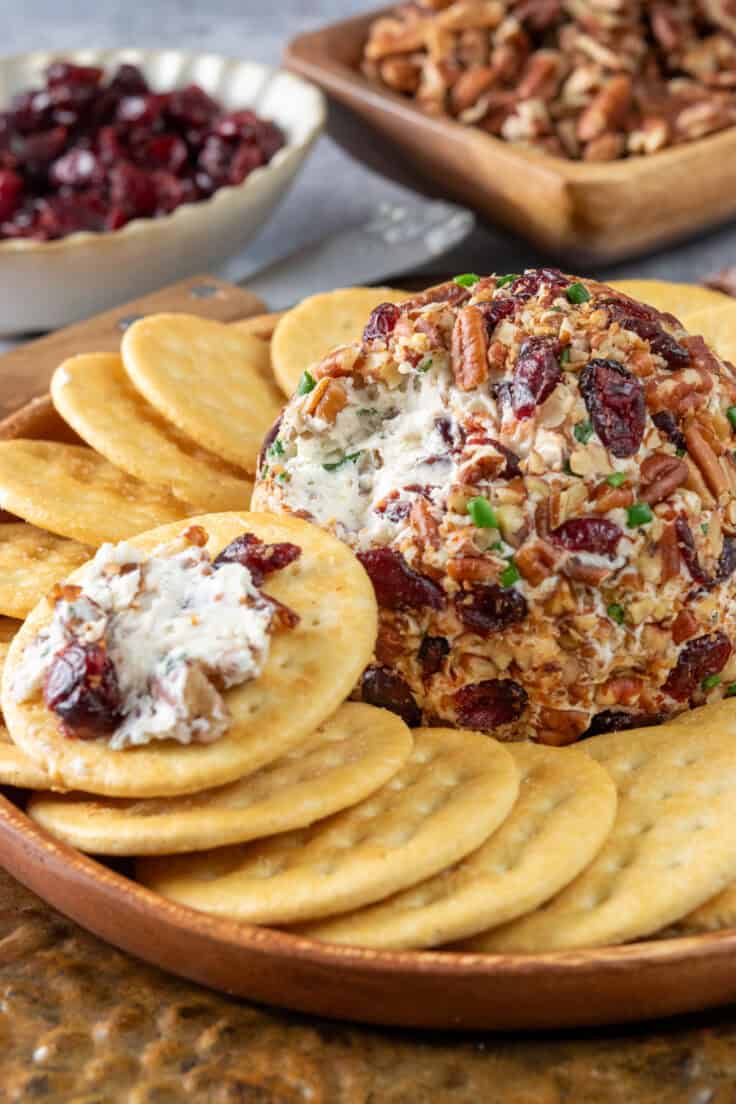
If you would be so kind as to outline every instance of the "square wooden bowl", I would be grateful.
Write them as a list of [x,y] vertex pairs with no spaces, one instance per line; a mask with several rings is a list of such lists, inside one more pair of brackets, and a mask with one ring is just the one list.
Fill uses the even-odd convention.
[[606,262],[637,254],[713,226],[736,213],[736,128],[650,155],[609,163],[574,162],[514,146],[471,126],[427,115],[411,101],[373,83],[362,75],[358,66],[371,22],[383,12],[374,12],[298,36],[286,47],[285,65],[321,86],[329,95],[352,111],[366,124],[365,132],[355,135],[350,152],[367,158],[371,146],[369,127],[395,144],[397,153],[442,193],[464,202],[494,223],[504,225],[556,255],[581,262]]

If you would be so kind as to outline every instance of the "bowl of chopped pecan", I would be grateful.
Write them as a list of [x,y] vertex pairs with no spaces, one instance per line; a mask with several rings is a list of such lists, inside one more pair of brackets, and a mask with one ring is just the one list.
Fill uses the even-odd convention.
[[[401,149],[402,160],[418,170],[427,182],[558,255],[585,261],[615,260],[682,237],[736,214],[736,16],[724,0],[680,4],[611,2],[596,0],[419,0],[300,36],[287,48],[287,65],[321,85],[333,97]],[[351,148],[366,157],[364,136]]]

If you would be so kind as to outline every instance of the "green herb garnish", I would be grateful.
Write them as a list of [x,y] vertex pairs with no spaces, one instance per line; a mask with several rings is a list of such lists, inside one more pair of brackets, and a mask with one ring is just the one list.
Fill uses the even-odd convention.
[[630,528],[634,528],[648,524],[652,521],[654,516],[650,506],[646,503],[639,502],[627,508],[627,523]]
[[425,356],[419,363],[417,366],[417,370],[423,373],[429,370],[433,365],[433,356]]
[[512,556],[508,561],[507,567],[503,571],[500,576],[500,582],[503,588],[507,588],[511,586],[521,578],[520,573]]
[[466,273],[454,277],[454,282],[461,287],[471,287],[480,281],[480,277],[474,273]]
[[519,278],[519,274],[511,273],[497,278],[496,283],[496,287],[499,288],[506,286],[514,281]]
[[566,288],[566,295],[569,302],[578,305],[590,300],[591,296],[589,292],[581,282],[574,282]]
[[736,429],[736,404],[735,406],[731,406],[726,410],[726,415],[732,427],[732,428]]
[[700,524],[701,532],[705,535],[707,535],[709,531],[709,523],[705,522]]
[[562,351],[560,355],[560,363],[564,365],[569,363],[571,354],[570,346],[566,346]]
[[731,697],[736,696],[736,682],[735,682],[728,685],[725,691],[725,697]]
[[499,529],[497,517],[491,505],[486,498],[480,496],[476,496],[468,500],[466,508],[475,526],[479,528]]
[[283,471],[276,476],[277,481],[282,483],[286,483],[290,481],[291,477],[290,473],[286,471]]
[[684,457],[686,453],[686,449],[682,447],[678,447],[676,450],[676,455],[679,459],[680,458]]
[[715,674],[702,679],[701,686],[703,690],[708,691],[718,685],[719,685],[722,680],[721,675]]
[[625,617],[625,609],[620,603],[613,603],[607,606],[607,614],[611,619],[620,625],[624,623]]
[[573,433],[577,441],[584,445],[588,442],[594,431],[592,423],[589,421],[583,421],[578,423],[574,426]]
[[299,395],[305,395],[311,392],[316,387],[316,381],[309,371],[305,370],[302,375],[297,386],[296,393]]
[[614,472],[606,477],[606,481],[611,487],[617,488],[624,484],[627,480],[627,475],[622,472]]
[[285,451],[284,447],[279,438],[275,440],[268,449],[267,454],[270,457],[277,457],[283,455]]
[[335,471],[339,469],[348,462],[356,462],[362,454],[362,450],[359,450],[353,453],[346,454],[334,462],[324,463],[322,465],[323,469],[327,471]]

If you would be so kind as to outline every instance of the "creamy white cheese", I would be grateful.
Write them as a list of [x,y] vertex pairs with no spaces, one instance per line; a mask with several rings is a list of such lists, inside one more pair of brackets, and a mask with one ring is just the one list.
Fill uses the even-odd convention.
[[104,640],[115,669],[122,698],[123,720],[109,739],[109,747],[119,749],[171,738],[182,743],[214,741],[228,729],[229,714],[218,687],[226,688],[257,677],[268,657],[272,608],[253,584],[248,568],[233,562],[214,569],[204,548],[189,545],[182,550],[160,548],[147,560],[131,544],[103,545],[80,579],[82,593],[74,599],[57,601],[52,621],[27,648],[15,676],[12,690],[17,701],[25,701],[42,688],[46,672],[56,652],[72,640],[91,642]]

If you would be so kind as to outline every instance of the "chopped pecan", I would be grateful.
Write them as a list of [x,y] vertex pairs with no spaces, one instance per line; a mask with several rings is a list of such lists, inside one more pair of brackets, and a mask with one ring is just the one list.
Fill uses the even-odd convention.
[[449,558],[447,565],[447,573],[449,577],[458,582],[493,582],[497,580],[501,568],[492,560],[485,556],[462,555]]
[[497,78],[497,74],[492,67],[485,65],[479,65],[467,69],[455,82],[450,93],[450,103],[453,110],[457,115],[476,104],[482,94],[491,88]]
[[469,297],[468,289],[452,281],[445,283],[433,286],[402,302],[401,306],[404,313],[435,303],[445,302],[449,304],[455,304]]
[[684,609],[678,613],[672,626],[672,638],[675,644],[680,644],[694,636],[697,631],[699,626],[697,620],[691,611]]
[[439,524],[431,509],[429,503],[422,497],[417,497],[411,507],[409,518],[411,525],[423,543],[437,549],[440,545]]
[[575,581],[595,587],[599,586],[611,572],[610,568],[599,566],[583,562],[577,555],[568,557],[562,568],[564,574]]
[[555,568],[561,557],[560,552],[547,542],[542,540],[526,542],[515,554],[515,563],[521,575],[534,587],[538,586],[547,578],[555,572]]
[[380,63],[378,72],[381,79],[387,86],[397,91],[408,94],[413,94],[417,92],[420,84],[421,76],[421,64],[402,56],[392,56],[386,58]]
[[587,728],[589,723],[589,713],[581,710],[559,709],[548,707],[541,707],[539,714],[539,718],[542,728],[537,734],[539,742],[551,746],[564,746],[575,742]]
[[382,666],[392,666],[404,650],[405,646],[402,634],[398,626],[381,617],[375,648],[376,659]]
[[348,345],[343,345],[334,349],[321,361],[310,369],[314,379],[346,377],[351,376],[359,355],[359,350],[356,346]]
[[692,424],[683,432],[687,443],[688,453],[701,472],[706,485],[716,499],[729,490],[729,480],[712,445],[707,439],[702,427],[696,424]]
[[688,476],[688,468],[686,463],[681,459],[662,452],[654,452],[642,463],[640,471],[641,483],[639,498],[651,506],[663,501],[676,489],[686,483]]
[[645,679],[629,673],[621,673],[610,678],[601,688],[597,695],[597,701],[602,704],[617,705],[630,705],[637,701],[646,685]]
[[347,404],[347,394],[343,386],[335,380],[325,377],[320,380],[310,395],[305,405],[305,413],[328,422],[334,422],[337,415]]
[[626,508],[634,503],[634,489],[628,484],[623,484],[619,487],[610,486],[606,481],[597,486],[593,493],[593,508],[596,513],[607,513],[613,509]]
[[632,81],[629,75],[621,73],[612,77],[604,86],[579,118],[577,129],[578,138],[584,142],[589,142],[600,137],[604,133],[614,130],[622,123],[630,105],[632,93]]
[[626,146],[626,140],[623,132],[607,131],[584,145],[582,153],[583,160],[587,162],[609,162],[620,158]]
[[467,306],[460,310],[457,315],[452,336],[452,365],[455,381],[460,390],[465,391],[476,389],[488,379],[487,344],[488,340],[484,316],[477,306]]
[[679,539],[675,524],[670,522],[664,529],[658,545],[662,566],[661,579],[663,583],[678,576],[680,569],[680,556]]

